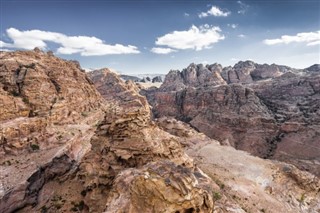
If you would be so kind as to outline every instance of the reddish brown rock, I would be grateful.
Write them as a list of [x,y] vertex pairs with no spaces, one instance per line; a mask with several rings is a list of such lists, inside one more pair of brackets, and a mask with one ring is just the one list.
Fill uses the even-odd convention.
[[[90,139],[94,132],[95,124],[101,120],[103,99],[77,63],[61,59],[37,49],[33,51],[1,52],[0,61],[0,212],[11,212],[26,205],[36,203],[38,193],[45,183],[57,176],[61,176],[69,170],[75,162],[79,161],[90,147]],[[61,164],[58,159],[63,159]]]
[[[99,71],[97,76],[91,76],[106,100],[102,100],[80,68],[79,64],[72,62],[69,68],[69,62],[56,58],[51,53],[47,55],[38,49],[33,52],[18,52],[19,57],[36,58],[35,62],[46,60],[46,68],[67,63],[64,72],[76,71],[78,84],[63,85],[67,82],[73,82],[72,77],[67,75],[60,88],[65,88],[66,101],[46,108],[49,97],[41,93],[44,99],[27,94],[35,92],[31,86],[23,95],[32,97],[30,103],[19,103],[20,96],[7,98],[8,92],[3,93],[6,100],[17,101],[17,108],[13,110],[8,109],[1,111],[10,115],[1,117],[1,142],[5,157],[0,166],[0,211],[5,213],[10,212],[137,212],[260,212],[316,212],[320,210],[319,180],[311,174],[300,171],[291,165],[263,160],[234,149],[229,146],[224,146],[191,128],[187,124],[172,119],[162,118],[154,122],[151,118],[150,108],[145,98],[138,94],[139,89],[131,82],[123,82],[113,73],[106,70]],[[210,104],[221,113],[229,112],[233,119],[218,117],[222,122],[224,118],[231,124],[249,125],[250,122],[255,122],[253,126],[266,125],[274,125],[268,119],[268,107],[259,104],[259,99],[252,90],[239,85],[223,85],[214,93],[203,90],[206,94],[197,104],[200,108],[202,102]],[[186,97],[197,97],[198,86],[192,86],[177,96],[178,103],[182,104]],[[192,116],[197,113],[190,102],[186,102],[184,111],[180,111]],[[32,110],[39,109],[38,114],[26,115],[18,113],[25,107]],[[59,110],[75,110],[66,117]],[[35,76],[35,81],[47,80],[42,78],[40,74]],[[80,103],[75,101],[73,94],[79,96]],[[190,80],[194,81],[191,68]],[[81,109],[73,108],[77,103]],[[16,87],[11,85],[5,91]],[[31,144],[26,150],[25,143]],[[47,61],[46,57],[51,57],[52,61]],[[85,100],[86,95],[92,97]],[[41,100],[38,106],[36,100]],[[56,113],[52,115],[52,108]],[[293,126],[286,129],[293,130]]]
[[[171,116],[189,123],[198,130],[226,145],[231,145],[239,149],[244,150],[261,157],[278,159],[295,164],[300,168],[310,171],[318,175],[320,170],[319,140],[316,135],[320,133],[319,125],[320,121],[320,78],[317,64],[304,70],[299,70],[284,66],[264,64],[260,65],[250,61],[238,62],[234,67],[219,68],[220,75],[229,84],[227,85],[223,82],[216,84],[209,85],[205,83],[199,83],[198,76],[203,66],[199,65],[191,65],[181,73],[188,73],[183,75],[178,71],[170,72],[160,89],[147,90],[143,91],[153,108],[153,113],[156,118],[164,116]],[[298,154],[301,149],[305,150]]]

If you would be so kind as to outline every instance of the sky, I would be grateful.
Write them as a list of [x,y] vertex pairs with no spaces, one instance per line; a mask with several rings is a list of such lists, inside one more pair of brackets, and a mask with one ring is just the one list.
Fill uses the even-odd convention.
[[279,64],[299,68],[305,68],[316,63],[320,63],[320,0],[218,0],[109,0],[0,0],[0,49],[4,51],[27,50],[38,47],[46,51],[53,51],[56,56],[66,59],[78,60],[83,68],[92,69],[107,67],[124,74],[140,74],[153,73],[166,74],[172,69],[183,69],[191,63],[219,63],[225,66],[233,65],[239,61],[251,60],[257,63]]

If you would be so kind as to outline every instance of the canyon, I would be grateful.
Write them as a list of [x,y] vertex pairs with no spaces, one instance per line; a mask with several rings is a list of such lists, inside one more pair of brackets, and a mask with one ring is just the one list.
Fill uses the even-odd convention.
[[[319,66],[314,66],[304,70],[295,70],[284,66],[268,65],[258,65],[251,62],[241,62],[233,67],[224,68],[217,64],[205,66],[192,64],[184,71],[170,71],[160,88],[143,89],[130,80],[124,81],[115,73],[105,68],[85,74],[78,62],[61,59],[48,52],[37,49],[31,51],[0,52],[0,152],[0,211],[4,213],[13,212],[168,212],[182,213],[201,212],[233,212],[237,213],[252,212],[299,212],[318,213],[320,209],[320,186],[317,148],[319,147]],[[300,143],[290,143],[296,139]]]
[[277,65],[257,64],[251,61],[242,61],[231,67],[223,67],[218,64],[206,65],[198,64],[191,64],[181,71],[173,70],[168,73],[164,82],[159,89],[151,88],[140,92],[147,97],[152,107],[153,115],[157,118],[164,116],[169,116],[188,123],[193,127],[211,138],[219,141],[224,145],[232,146],[237,149],[244,150],[256,156],[269,159],[275,159],[293,164],[303,170],[309,171],[318,176],[320,175],[320,125],[320,65],[314,65],[305,69],[294,69],[289,67]]

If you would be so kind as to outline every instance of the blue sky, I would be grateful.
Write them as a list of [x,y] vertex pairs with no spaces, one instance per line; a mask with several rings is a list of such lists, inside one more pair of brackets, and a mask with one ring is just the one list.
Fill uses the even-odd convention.
[[220,63],[224,66],[235,64],[239,60],[252,60],[259,63],[274,63],[286,65],[298,68],[304,68],[320,61],[320,0],[272,0],[266,1],[226,0],[222,1],[180,0],[167,1],[127,0],[110,1],[94,0],[1,0],[0,21],[0,48],[4,50],[27,49],[32,49],[37,46],[45,50],[51,50],[59,57],[78,60],[84,68],[97,68],[108,67],[127,74],[154,73],[166,73],[171,69],[182,69],[192,62],[199,63]]

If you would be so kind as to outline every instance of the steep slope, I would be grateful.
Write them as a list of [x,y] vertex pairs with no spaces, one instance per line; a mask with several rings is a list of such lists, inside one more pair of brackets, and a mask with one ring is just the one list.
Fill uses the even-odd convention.
[[189,156],[193,158],[196,164],[217,183],[220,189],[215,191],[214,198],[216,200],[214,212],[267,212],[271,213],[286,212],[290,212],[294,213],[301,212],[308,212],[317,213],[320,209],[320,180],[310,173],[301,171],[294,166],[276,161],[266,160],[252,156],[245,152],[237,150],[229,146],[221,146],[219,142],[211,139],[201,133],[197,132],[188,125],[172,118],[163,117],[157,120],[157,124],[166,131],[179,137],[185,147]]
[[77,62],[63,60],[53,56],[50,52],[46,53],[36,49],[32,51],[1,52],[0,57],[0,184],[0,212],[9,212],[19,208],[29,203],[33,203],[39,190],[45,182],[57,175],[62,174],[69,170],[75,162],[80,160],[90,147],[90,139],[94,132],[96,123],[102,119],[103,113],[101,107],[104,100],[82,70]]
[[[91,139],[89,149],[79,161],[75,161],[70,152],[65,152],[44,165],[27,179],[25,184],[26,188],[17,187],[11,191],[7,191],[0,201],[0,212],[68,212],[72,211],[91,212],[151,212],[163,210],[167,212],[187,211],[211,212],[214,206],[213,193],[214,182],[195,166],[192,159],[186,155],[176,137],[165,132],[155,125],[150,118],[150,109],[145,98],[138,94],[133,84],[123,82],[114,73],[103,69],[102,73],[106,80],[111,80],[115,84],[102,87],[110,91],[118,91],[105,96],[107,100],[103,105],[104,115],[98,125],[97,130]],[[78,140],[79,144],[85,143]]]
[[293,163],[300,168],[310,171],[319,176],[320,166],[320,157],[319,152],[320,146],[319,133],[320,105],[319,91],[320,77],[318,64],[304,70],[299,70],[284,66],[275,65],[259,64],[249,61],[237,63],[234,67],[224,67],[216,64],[203,66],[192,64],[182,71],[170,71],[160,89],[144,90],[141,94],[145,94],[153,108],[154,117],[172,116],[180,120],[188,122],[195,128],[212,138],[219,140],[223,144],[232,146],[238,149],[245,150],[257,156],[264,158],[273,158]]
[[[23,149],[18,152],[22,160],[31,159],[22,165],[25,170],[18,170],[17,155],[6,153],[5,157],[11,155],[13,164],[7,162],[2,166],[0,208],[1,212],[121,212],[177,212],[181,213],[198,212],[206,213],[211,212],[287,212],[316,213],[320,211],[320,184],[318,178],[308,173],[299,171],[294,166],[253,157],[244,152],[224,146],[191,128],[187,124],[171,119],[163,118],[155,121],[151,119],[151,111],[144,96],[138,95],[138,88],[130,81],[124,82],[115,74],[104,68],[91,76],[106,100],[101,98],[91,84],[92,93],[87,94],[82,89],[81,78],[77,84],[67,86],[78,90],[79,97],[97,94],[95,101],[97,108],[86,111],[86,115],[79,116],[69,121],[67,116],[62,122],[48,123],[52,135],[74,133],[74,138],[63,137],[59,144],[49,140],[55,148],[50,149],[41,143],[40,150],[31,152]],[[11,54],[29,54],[40,57],[37,63],[43,58],[54,56],[38,51],[34,52],[20,52]],[[43,116],[46,122],[51,119],[44,109],[42,114],[28,119],[32,119]],[[65,64],[69,62],[53,57],[57,62]],[[81,71],[77,70],[87,82],[91,82]],[[20,119],[11,119],[4,122],[15,122]],[[70,72],[67,66],[63,72]],[[79,102],[80,109],[85,103]],[[25,169],[31,164],[33,169]],[[53,65],[48,61],[47,68]],[[79,110],[73,114],[82,114]],[[96,74],[101,77],[95,79]],[[67,93],[64,95],[73,96]],[[32,131],[38,134],[37,130]]]
[[[214,180],[211,184],[213,191],[212,198],[214,202],[214,208],[213,212],[315,212],[319,211],[319,203],[320,199],[319,190],[320,185],[319,179],[308,173],[300,171],[292,165],[263,160],[259,158],[253,157],[244,152],[238,151],[230,147],[221,146],[218,141],[214,141],[202,134],[197,132],[186,124],[175,120],[162,117],[153,124],[154,128],[159,129],[157,126],[171,134],[193,158],[198,166],[208,174]],[[174,194],[170,189],[168,194],[163,194],[163,189],[161,185],[154,186],[155,182],[151,183],[142,181],[138,188],[136,184],[130,190],[126,190],[129,186],[128,182],[133,183],[131,179],[134,173],[140,175],[143,173],[130,169],[125,172],[121,172],[116,179],[116,184],[124,184],[112,190],[112,202],[108,205],[116,210],[111,212],[117,212],[123,197],[129,197],[128,193],[136,195],[136,191],[141,192],[145,192],[141,196],[145,201],[142,203],[135,198],[135,204],[143,208],[137,210],[137,206],[131,205],[138,212],[145,212],[145,202],[148,206],[152,202],[156,208],[150,212],[172,212],[172,206],[177,200],[173,201],[171,195]],[[157,161],[152,164],[152,169],[148,166],[149,170],[154,174],[154,168],[159,168],[166,173],[171,166],[156,163],[161,159],[152,157],[155,149],[153,148],[149,149],[150,153],[146,156],[146,152],[136,147],[138,141],[132,140],[131,136],[136,134],[136,130],[131,130],[132,134],[120,137],[124,141],[128,140],[135,151],[140,150],[134,154],[130,151],[121,151],[122,155],[129,159],[133,156],[145,156],[133,163],[143,164],[143,159],[149,161]],[[155,135],[149,128],[144,137],[140,132],[138,137],[144,141],[144,146],[148,147],[148,143],[145,138],[152,138],[153,144],[157,144],[162,139],[168,136],[161,131],[157,130]],[[263,117],[268,115],[268,109],[265,107],[259,110],[253,115]],[[249,108],[258,105],[259,99],[255,96],[250,98]],[[159,193],[166,197],[167,201],[153,197]],[[190,208],[185,210],[185,212],[191,212],[196,211],[196,208]],[[162,157],[167,157],[176,163],[176,160],[168,155],[162,155]],[[230,108],[235,107],[236,103],[230,103]],[[159,173],[157,173],[154,180],[158,180]],[[146,171],[146,166],[143,166],[141,170]],[[244,117],[248,116],[243,109]],[[181,155],[176,152],[172,156]],[[156,192],[150,190],[151,185]],[[112,75],[112,73],[105,71],[108,75]],[[169,150],[179,150],[178,147]],[[251,94],[247,97],[254,95],[251,90]],[[145,177],[148,181],[149,174]],[[127,132],[121,128],[121,132]],[[181,165],[181,157],[178,164]],[[163,207],[164,204],[171,207]],[[172,180],[165,179],[170,183]],[[126,106],[125,102],[120,102]],[[125,107],[125,109],[130,109],[130,107]],[[168,143],[165,145],[171,147]],[[188,164],[182,163],[188,167]],[[241,97],[242,93],[238,92]],[[166,203],[170,200],[170,204]],[[100,80],[97,85],[100,85]],[[110,124],[106,126],[109,128]],[[207,210],[204,212],[211,212]]]

